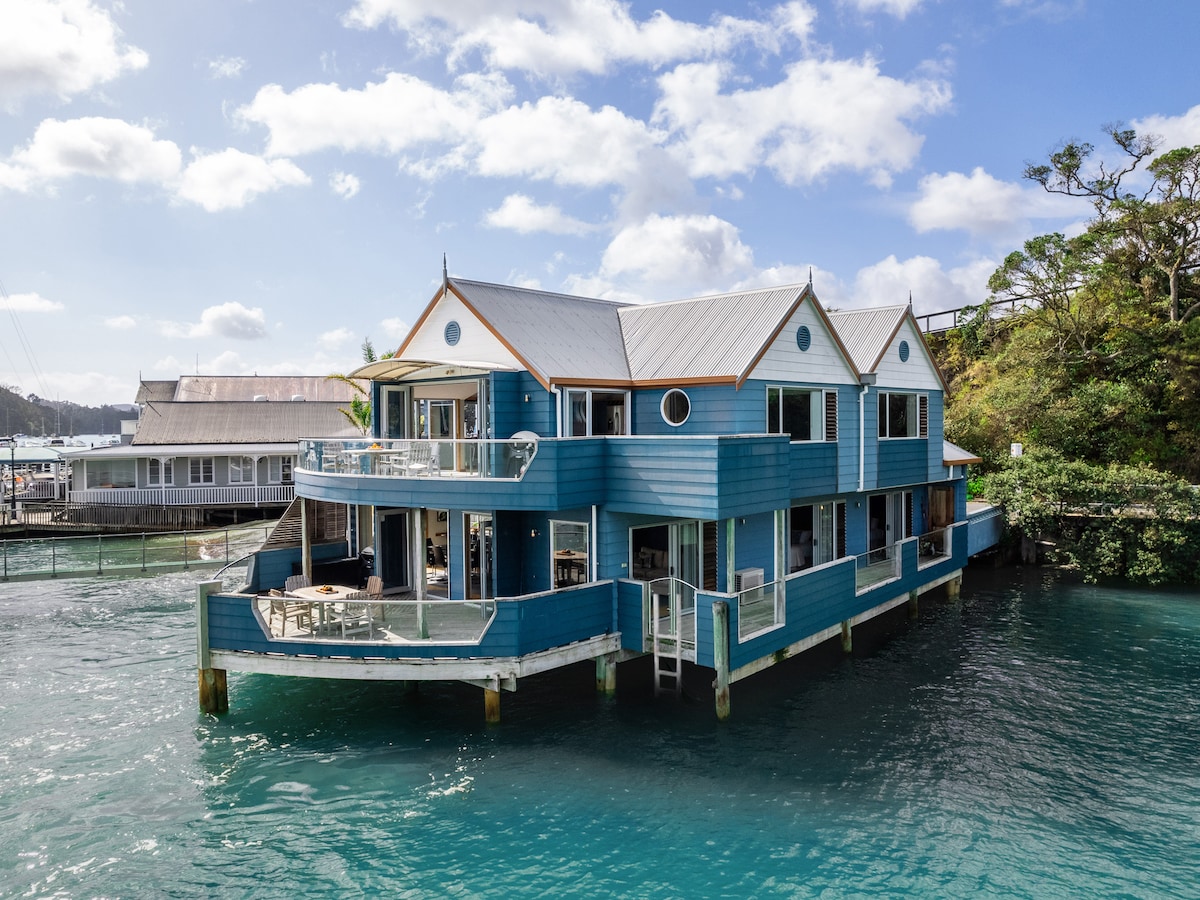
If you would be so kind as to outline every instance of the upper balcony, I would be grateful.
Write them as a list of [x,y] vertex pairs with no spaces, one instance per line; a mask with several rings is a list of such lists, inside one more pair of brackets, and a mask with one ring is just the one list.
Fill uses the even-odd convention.
[[572,509],[597,503],[624,512],[717,519],[775,509],[802,482],[806,493],[833,493],[836,489],[836,445],[792,443],[783,435],[646,436],[543,438],[525,434],[505,440],[460,440],[302,439],[295,481],[300,497],[363,505],[528,510]]

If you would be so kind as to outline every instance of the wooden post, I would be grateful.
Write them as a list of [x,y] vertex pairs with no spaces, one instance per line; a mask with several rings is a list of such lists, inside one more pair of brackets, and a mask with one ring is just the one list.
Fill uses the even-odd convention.
[[208,598],[210,594],[220,590],[221,584],[219,580],[202,582],[198,586],[197,617],[197,650],[199,706],[202,712],[216,714],[228,712],[228,695],[225,669],[212,669],[208,635]]
[[616,659],[615,654],[607,654],[596,658],[596,691],[610,697],[615,694],[616,686]]
[[908,618],[915,621],[919,615],[919,593],[915,590],[909,592],[908,607]]
[[950,581],[946,583],[947,593],[948,598],[952,600],[958,599],[960,595],[962,580],[961,574]]
[[729,653],[729,606],[727,601],[718,600],[713,603],[714,664],[716,671],[716,677],[714,682],[716,715],[719,721],[725,721],[729,719],[731,712],[729,685],[730,666]]
[[851,620],[846,620],[841,623],[842,635],[841,639],[842,649],[845,654],[851,654],[853,647],[852,630],[853,626]]
[[728,518],[726,522],[726,593],[733,593],[735,588],[735,568],[736,564],[735,541],[736,522],[735,518]]
[[498,724],[500,721],[500,694],[499,689],[493,690],[485,687],[484,691],[485,709],[485,719],[488,724]]
[[314,527],[311,505],[312,501],[307,498],[301,498],[301,525],[302,547],[302,574],[312,581],[312,532]]

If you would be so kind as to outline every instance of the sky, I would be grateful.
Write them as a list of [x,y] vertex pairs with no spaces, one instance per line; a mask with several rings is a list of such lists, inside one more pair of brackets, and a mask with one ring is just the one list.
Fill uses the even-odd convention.
[[139,379],[173,379],[185,374],[323,374],[353,370],[366,337],[379,351],[396,348],[441,284],[443,258],[453,276],[633,302],[674,299],[810,280],[825,306],[842,309],[909,302],[918,315],[983,301],[988,277],[1007,254],[1038,233],[1079,231],[1091,210],[1082,200],[1048,194],[1021,174],[1066,141],[1089,141],[1111,162],[1104,126],[1121,123],[1161,138],[1163,149],[1200,143],[1200,80],[1190,48],[1200,30],[1200,2],[1101,0],[657,0],[0,0],[0,383],[21,393],[91,405],[133,402]]

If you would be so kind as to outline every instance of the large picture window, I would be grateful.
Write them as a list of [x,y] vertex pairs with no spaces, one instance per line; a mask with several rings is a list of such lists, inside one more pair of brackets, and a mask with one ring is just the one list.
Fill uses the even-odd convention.
[[928,396],[913,393],[881,392],[879,396],[878,432],[879,438],[923,438],[928,436]]
[[567,436],[622,435],[628,434],[628,392],[581,390],[567,390],[564,431]]
[[773,434],[788,434],[792,441],[837,441],[837,391],[785,387],[769,387],[767,391],[767,432]]
[[136,487],[136,461],[131,458],[121,460],[91,461],[87,463],[86,479],[87,488],[131,488]]

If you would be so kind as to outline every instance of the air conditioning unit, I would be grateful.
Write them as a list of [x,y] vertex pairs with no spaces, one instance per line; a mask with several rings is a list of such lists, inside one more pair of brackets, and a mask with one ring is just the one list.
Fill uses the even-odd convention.
[[[739,594],[746,590],[751,592],[745,595],[745,601],[754,601],[762,598],[762,590],[763,570],[758,568],[740,569],[733,573],[733,592]],[[759,588],[752,591],[751,588]]]

